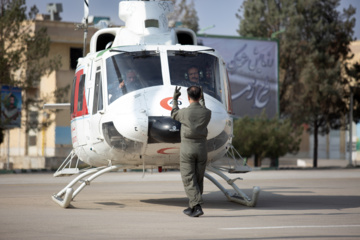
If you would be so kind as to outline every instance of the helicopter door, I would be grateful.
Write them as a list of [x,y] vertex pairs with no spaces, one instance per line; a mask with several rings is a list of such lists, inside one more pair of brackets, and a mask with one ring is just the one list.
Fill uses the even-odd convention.
[[85,95],[85,75],[82,69],[76,72],[73,84],[71,96],[71,118],[72,140],[74,147],[80,146],[86,144],[85,137],[82,133],[84,132],[84,118],[88,113]]
[[95,79],[94,85],[93,96],[92,115],[90,119],[90,134],[91,142],[93,143],[97,143],[102,141],[103,140],[103,136],[102,136],[100,131],[101,119],[104,112],[103,96],[102,77],[102,71],[101,60],[98,60],[95,64],[94,69],[96,69],[93,76],[93,79]]

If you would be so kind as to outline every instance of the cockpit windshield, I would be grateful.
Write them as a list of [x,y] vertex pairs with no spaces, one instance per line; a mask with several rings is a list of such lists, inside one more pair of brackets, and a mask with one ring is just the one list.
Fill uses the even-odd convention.
[[106,62],[108,96],[109,104],[121,96],[133,91],[147,87],[162,85],[163,82],[161,70],[160,55],[158,52],[152,51],[126,52],[120,51],[120,54],[109,57]]
[[168,51],[168,58],[170,74],[171,84],[175,85],[188,87],[194,85],[201,86],[204,92],[216,98],[221,102],[221,88],[220,81],[219,66],[217,57],[211,55],[203,52],[195,51]]

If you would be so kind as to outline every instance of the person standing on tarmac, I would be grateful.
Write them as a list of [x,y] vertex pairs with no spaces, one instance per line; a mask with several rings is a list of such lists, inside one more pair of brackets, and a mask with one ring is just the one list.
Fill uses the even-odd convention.
[[186,194],[189,200],[189,207],[184,210],[183,213],[191,217],[198,217],[204,214],[202,210],[203,199],[202,199],[204,175],[207,161],[207,149],[206,145],[208,132],[207,127],[210,121],[211,115],[211,111],[205,107],[205,103],[201,87],[195,86],[190,86],[187,90],[190,107],[179,109],[177,100],[181,94],[180,89],[182,88],[176,86],[173,98],[173,105],[171,113],[171,117],[181,123],[181,136],[180,159],[180,170],[183,183]]

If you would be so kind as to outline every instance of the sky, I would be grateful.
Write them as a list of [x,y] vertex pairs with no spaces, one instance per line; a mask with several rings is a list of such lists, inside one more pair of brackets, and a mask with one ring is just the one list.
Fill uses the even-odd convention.
[[[202,29],[208,28],[204,33],[211,35],[238,36],[237,30],[239,27],[239,20],[236,16],[244,0],[194,0],[195,8],[197,12],[199,20],[199,28]],[[81,22],[84,14],[83,0],[26,0],[26,4],[30,10],[30,6],[36,5],[40,13],[44,14],[48,14],[47,9],[47,4],[52,3],[62,3],[63,12],[59,13],[62,21],[71,22]],[[106,17],[110,17],[112,23],[118,26],[121,22],[118,17],[118,12],[119,0],[89,0],[89,15]],[[360,0],[341,0],[340,11],[344,8],[347,8],[350,4],[357,9],[355,16],[356,19],[355,32],[354,36],[360,41]]]

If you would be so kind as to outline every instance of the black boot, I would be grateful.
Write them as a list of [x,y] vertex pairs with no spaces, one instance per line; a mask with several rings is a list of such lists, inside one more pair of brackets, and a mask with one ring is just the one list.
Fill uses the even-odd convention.
[[193,210],[193,209],[189,207],[183,210],[184,215],[185,214],[189,216],[192,214]]
[[204,214],[200,205],[199,204],[194,207],[192,212],[190,216],[193,217],[198,217]]

